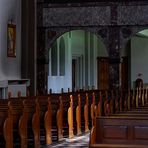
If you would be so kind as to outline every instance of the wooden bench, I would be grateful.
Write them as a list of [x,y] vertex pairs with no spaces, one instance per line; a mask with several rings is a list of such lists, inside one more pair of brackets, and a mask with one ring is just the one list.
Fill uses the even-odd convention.
[[34,99],[30,99],[32,98],[28,99],[25,99],[24,102],[25,102],[24,105],[24,109],[25,107],[24,111],[26,111],[27,117],[26,115],[27,119],[25,119],[27,124],[25,125],[24,126],[27,133],[27,145],[29,146],[31,145],[32,147],[39,148],[40,146],[40,109],[38,100]]
[[[70,106],[70,94],[68,93],[64,93],[60,94],[53,94],[47,95],[50,97],[51,105],[51,115],[52,123],[51,127],[52,133],[51,132],[52,138],[52,142],[55,141],[53,142],[59,141],[64,139],[62,138],[69,137],[70,137],[69,132],[70,134],[69,130],[70,130],[68,121],[72,120],[70,118],[70,120],[68,119],[68,110]],[[73,126],[73,124],[70,125]],[[71,123],[73,123],[72,121]]]
[[[16,118],[13,123],[13,130],[17,132],[17,129],[19,134],[21,140],[20,141],[20,147],[27,147],[29,146],[40,147],[40,136],[39,119],[40,110],[38,102],[35,98],[37,97],[23,97],[19,96],[19,98],[9,97],[9,99],[13,107],[12,108],[13,110],[12,115]],[[17,127],[17,122],[18,124],[18,130]],[[19,104],[23,103],[22,104],[22,105]]]
[[95,144],[118,144],[123,145],[121,144],[132,145],[148,145],[148,136],[147,138],[148,130],[148,126],[147,121],[148,123],[148,118],[146,117],[127,117],[129,116],[125,117],[125,116],[123,117],[102,117],[96,118],[96,135]]
[[73,127],[74,135],[81,135],[82,134],[81,127],[81,98],[79,93],[74,93],[69,97],[72,97],[73,105]]
[[89,147],[91,148],[147,148],[147,146],[143,145],[131,145],[121,144],[123,145],[119,144],[94,144]]
[[22,139],[23,141],[20,130],[22,129],[19,130],[19,126],[20,118],[23,114],[23,101],[22,99],[14,98],[12,99],[8,99],[9,103],[10,101],[11,108],[12,110],[11,115],[13,119],[13,139],[14,147],[18,147],[17,146],[21,147],[25,147],[25,145],[19,145],[22,144]]
[[62,98],[63,97],[59,96],[59,107],[57,113],[57,117],[56,115],[57,119],[57,123],[58,133],[58,141],[61,141],[63,138],[63,117],[64,119],[63,114],[63,103]]
[[[74,115],[73,117],[73,106],[74,108],[73,101],[73,97],[69,95],[71,95],[71,93],[64,93],[60,94],[51,94],[50,96],[52,101],[52,97],[55,103],[55,100],[57,100],[56,104],[56,107],[58,103],[57,102],[61,102],[60,103],[59,107],[60,106],[58,109],[58,116],[61,115],[62,115],[62,122],[64,123],[57,124],[64,127],[62,127],[63,133],[62,131],[63,135],[60,134],[63,138],[66,137],[72,138],[74,136],[73,121],[74,117],[73,119]],[[59,96],[61,96],[60,99],[60,101],[59,100]],[[55,119],[54,121],[56,121]],[[60,127],[59,129],[61,129]],[[60,132],[61,134],[61,131]]]
[[[12,111],[13,119],[16,119],[14,120],[13,121],[13,129],[15,137],[17,132],[20,137],[20,147],[25,148],[26,148],[29,146],[40,147],[40,115],[40,111],[44,110],[44,108],[42,105],[42,110],[40,109],[39,100],[35,97],[21,97],[17,98],[13,98],[9,99],[11,103],[12,107]],[[13,142],[18,144],[19,141],[15,142]],[[41,113],[42,115],[42,112]]]
[[[54,141],[54,135],[56,140],[57,141],[61,140],[65,137],[73,138],[75,134],[80,135],[82,132],[82,120],[83,118],[84,131],[87,132],[89,131],[89,126],[91,127],[92,122],[91,113],[91,106],[93,102],[92,96],[92,92],[87,92],[88,94],[84,92],[77,92],[73,93],[52,94],[45,96],[33,96],[23,97],[19,96],[19,98],[11,98],[6,101],[8,104],[8,100],[11,100],[11,107],[12,111],[11,114],[14,120],[12,122],[13,126],[12,127],[14,134],[15,139],[21,139],[17,141],[21,147],[26,148],[29,146],[37,148],[40,147],[40,143],[48,145]],[[95,106],[97,103],[97,94],[95,99]],[[1,109],[5,108],[3,104]],[[90,120],[91,124],[88,123]],[[13,135],[11,138],[13,139]],[[16,144],[13,146],[17,146]]]
[[[60,104],[59,106],[60,101],[59,100],[60,94],[52,94],[50,95],[51,107],[51,114],[52,112],[51,116],[52,120],[51,127],[52,125],[52,142],[56,142],[62,138],[62,135],[60,138],[58,134],[60,133],[59,130],[61,131],[61,127],[59,127],[59,125],[62,121],[60,120],[62,119],[61,116],[62,114],[60,113],[61,109],[59,112]],[[58,116],[59,118],[56,117]]]
[[46,145],[48,145],[52,143],[52,135],[51,131],[52,127],[52,110],[50,98],[49,96],[48,98],[47,102],[48,100],[47,110],[44,115],[44,120],[42,122],[42,117],[41,120],[42,123],[44,121],[45,134],[46,140]]
[[9,148],[13,148],[13,125],[12,110],[10,102],[8,100],[4,100],[0,99],[0,146],[2,147]]
[[20,146],[21,144],[21,148],[27,148],[28,146],[28,134],[27,130],[28,126],[28,117],[29,115],[27,110],[28,110],[26,106],[27,106],[26,103],[26,101],[25,100],[21,100],[23,101],[23,109],[22,107],[23,111],[23,112],[21,116],[20,115],[19,124],[19,128],[18,126],[19,134],[21,139]]
[[[141,94],[141,98],[137,98],[139,97],[137,93],[133,97],[133,92],[131,95],[131,91],[128,91],[128,95],[120,93],[120,96],[116,95],[119,97],[115,99],[113,104],[111,103],[111,99],[108,103],[108,99],[104,104],[104,109],[110,109],[109,110],[109,114],[104,114],[108,116],[103,116],[95,118],[95,123],[91,131],[90,146],[90,147],[107,148],[115,147],[122,148],[132,148],[136,147],[139,148],[148,147],[148,140],[147,136],[148,132],[148,126],[147,121],[148,123],[148,116],[147,118],[148,112],[148,107],[146,104],[147,96],[146,92],[147,91],[143,92],[143,97]],[[111,107],[114,107],[114,112],[111,112]],[[108,104],[108,108],[107,107]]]
[[[40,147],[40,142],[44,145],[46,144],[47,145],[51,144],[53,140],[52,134],[52,130],[53,130],[57,123],[56,115],[58,104],[57,102],[58,100],[53,99],[52,102],[49,96],[32,96],[34,97],[25,98],[25,107],[27,111],[28,117],[27,122],[28,124],[26,128],[28,129],[29,128],[32,134],[32,135],[29,139],[33,141],[34,141],[34,146],[37,147],[37,146]],[[31,117],[33,118],[31,122]],[[56,108],[55,110],[55,106],[57,106]],[[51,122],[54,121],[54,123]],[[39,142],[37,142],[38,140]],[[57,128],[56,129],[57,131]],[[57,138],[57,135],[56,136]]]

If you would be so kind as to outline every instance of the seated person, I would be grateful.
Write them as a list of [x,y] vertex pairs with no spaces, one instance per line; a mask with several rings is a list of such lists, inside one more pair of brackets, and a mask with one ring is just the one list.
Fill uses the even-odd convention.
[[138,89],[143,87],[143,81],[141,77],[143,75],[140,73],[139,72],[138,77],[136,80],[136,89],[138,86]]

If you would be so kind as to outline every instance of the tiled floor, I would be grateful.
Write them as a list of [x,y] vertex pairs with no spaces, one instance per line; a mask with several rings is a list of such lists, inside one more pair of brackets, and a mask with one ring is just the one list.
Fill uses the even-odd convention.
[[74,138],[70,139],[66,139],[62,142],[57,144],[53,144],[49,146],[46,146],[46,148],[89,148],[89,133],[81,136],[75,136]]

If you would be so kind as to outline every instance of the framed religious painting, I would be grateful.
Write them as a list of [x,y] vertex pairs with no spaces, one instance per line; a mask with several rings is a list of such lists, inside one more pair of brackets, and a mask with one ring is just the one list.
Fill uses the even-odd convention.
[[7,29],[7,57],[16,57],[16,25],[12,24],[8,24]]

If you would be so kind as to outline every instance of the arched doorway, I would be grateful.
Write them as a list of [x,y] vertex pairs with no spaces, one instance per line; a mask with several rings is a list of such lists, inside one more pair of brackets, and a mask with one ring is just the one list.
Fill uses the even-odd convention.
[[[65,91],[65,92],[69,90],[67,89],[74,90],[81,89],[85,87],[94,88],[99,88],[99,79],[101,82],[100,75],[103,72],[98,70],[100,66],[96,65],[98,64],[97,59],[104,58],[108,59],[108,54],[106,49],[100,37],[99,39],[96,35],[86,31],[82,30],[73,30],[68,32],[67,32],[62,35],[55,40],[52,47],[50,48],[49,53],[49,64],[48,85],[48,92],[51,88],[53,93],[54,92],[61,92],[61,89]],[[108,75],[107,78],[108,80]]]
[[[143,29],[145,30],[140,31],[134,35],[128,40],[126,46],[125,44],[124,50],[122,50],[120,54],[124,61],[122,61],[122,65],[124,62],[124,67],[122,67],[121,71],[121,81],[123,86],[125,83],[126,82],[129,88],[135,88],[135,81],[138,76],[139,72],[140,73],[142,74],[142,78],[145,86],[147,85],[148,81],[147,74],[148,76],[147,64],[146,64],[148,61],[147,54],[148,56],[148,29]],[[124,70],[124,74],[123,72]],[[126,80],[125,78],[126,76]]]

